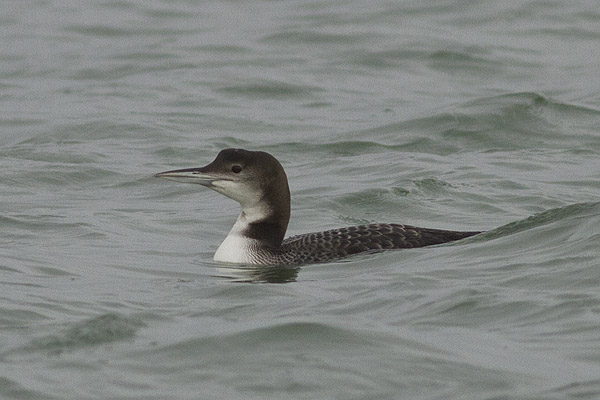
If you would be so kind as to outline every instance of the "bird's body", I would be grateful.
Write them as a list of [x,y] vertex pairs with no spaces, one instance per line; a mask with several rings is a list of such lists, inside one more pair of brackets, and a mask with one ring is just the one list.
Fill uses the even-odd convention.
[[424,247],[458,240],[480,233],[442,230],[395,224],[368,224],[305,234],[284,238],[290,215],[290,197],[287,178],[279,162],[268,153],[238,149],[222,150],[212,163],[204,167],[163,172],[155,176],[181,182],[202,184],[239,202],[242,210],[235,224],[214,255],[215,261],[243,264],[272,265],[295,265],[336,260],[355,254],[393,249]]

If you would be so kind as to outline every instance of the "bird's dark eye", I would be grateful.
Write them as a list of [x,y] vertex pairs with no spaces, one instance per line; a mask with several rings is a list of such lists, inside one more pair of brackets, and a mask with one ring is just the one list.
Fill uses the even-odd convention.
[[235,166],[232,166],[231,170],[232,172],[237,174],[237,173],[241,172],[242,168],[242,167],[238,165],[233,165]]

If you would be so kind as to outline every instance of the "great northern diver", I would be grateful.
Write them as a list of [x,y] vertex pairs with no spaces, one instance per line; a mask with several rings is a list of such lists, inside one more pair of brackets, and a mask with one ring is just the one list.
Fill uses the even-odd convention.
[[389,249],[412,248],[439,244],[459,240],[482,232],[462,232],[423,228],[397,224],[369,224],[298,235],[284,239],[290,216],[290,195],[287,178],[283,168],[276,158],[266,152],[237,149],[223,149],[213,162],[204,167],[174,170],[159,173],[154,176],[180,182],[199,184],[214,190],[240,203],[241,212],[235,224],[214,255],[214,261],[241,264],[270,265],[295,265],[322,262],[339,259],[358,253],[373,252]]

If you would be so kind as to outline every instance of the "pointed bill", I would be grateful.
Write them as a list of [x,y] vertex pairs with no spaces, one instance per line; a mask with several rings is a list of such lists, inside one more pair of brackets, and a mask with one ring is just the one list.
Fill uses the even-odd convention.
[[214,181],[223,180],[223,177],[220,177],[213,175],[201,172],[201,168],[190,168],[186,169],[182,169],[162,172],[154,175],[156,177],[184,183],[200,184],[201,185],[210,187]]

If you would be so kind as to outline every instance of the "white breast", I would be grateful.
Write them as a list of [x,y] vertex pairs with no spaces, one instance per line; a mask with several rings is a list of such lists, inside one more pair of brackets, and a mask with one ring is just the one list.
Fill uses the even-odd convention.
[[213,259],[219,262],[249,264],[254,264],[253,250],[256,248],[256,241],[240,235],[236,233],[231,232],[221,244],[214,255]]

